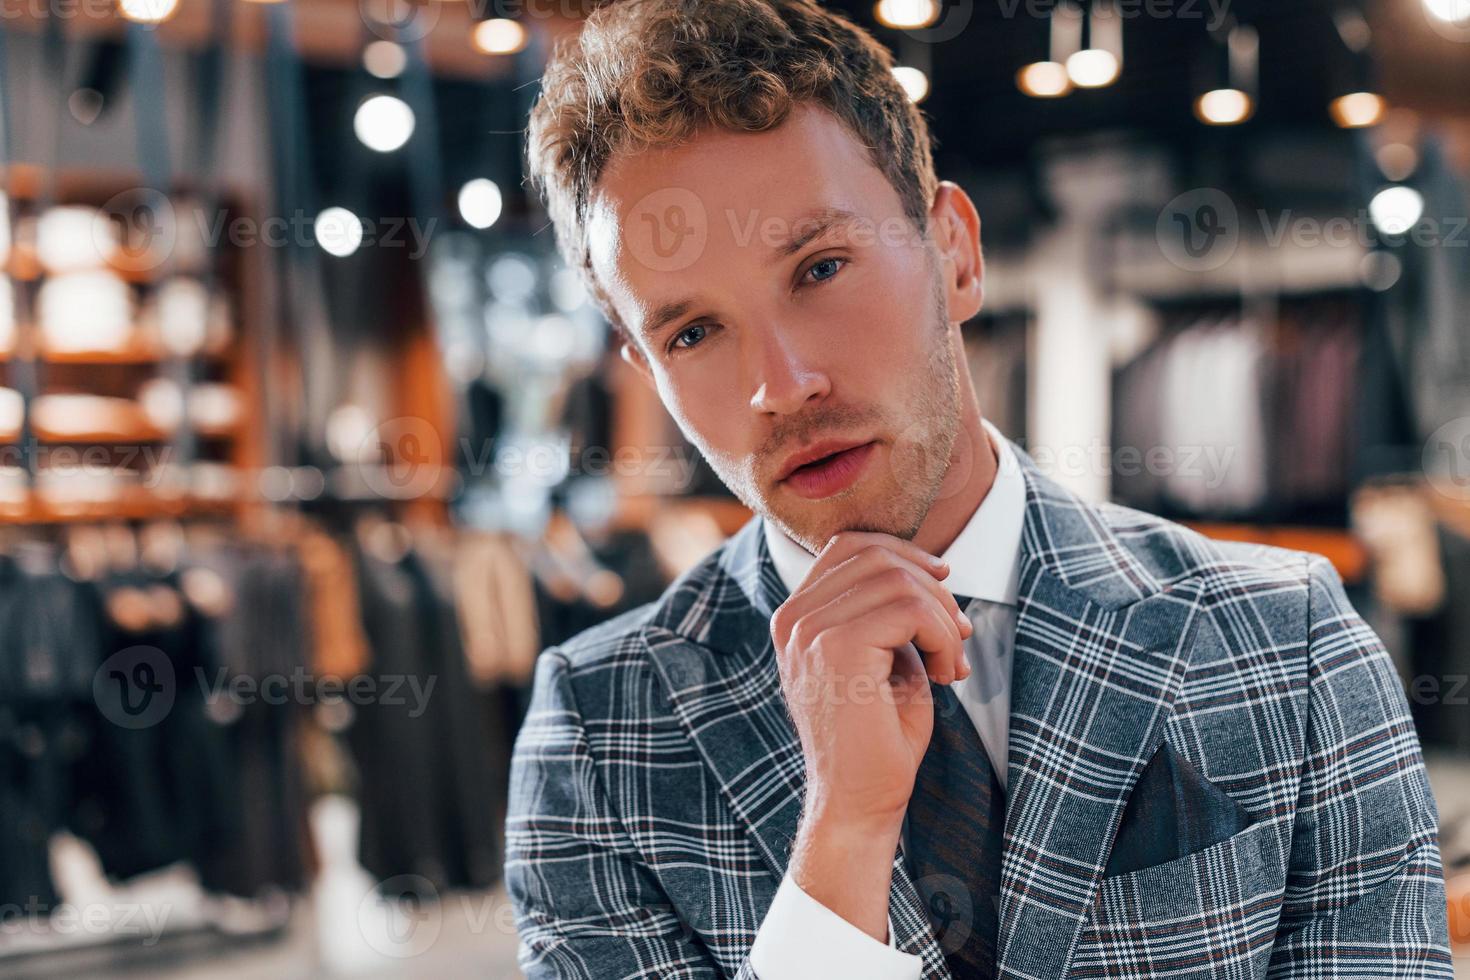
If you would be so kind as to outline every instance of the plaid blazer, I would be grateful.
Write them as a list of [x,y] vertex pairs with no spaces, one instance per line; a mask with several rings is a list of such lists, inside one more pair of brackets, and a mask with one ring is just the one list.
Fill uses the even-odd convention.
[[[1014,662],[998,952],[999,977],[1451,977],[1435,807],[1399,677],[1378,638],[1353,610],[1330,563],[1303,552],[1210,540],[1174,523],[1118,505],[1086,503],[1050,479],[1012,442],[1026,479],[1026,503]],[[507,838],[507,883],[517,914],[522,968],[531,978],[755,977],[746,956],[786,867],[801,807],[804,763],[779,688],[768,618],[786,596],[756,518],[653,602],[545,651],[539,659],[532,706],[515,748]],[[1164,746],[1250,815],[1245,829],[1171,861],[1104,876],[1125,808],[1146,766]],[[896,854],[889,905],[896,945],[923,958],[925,978],[950,977],[901,854]]]

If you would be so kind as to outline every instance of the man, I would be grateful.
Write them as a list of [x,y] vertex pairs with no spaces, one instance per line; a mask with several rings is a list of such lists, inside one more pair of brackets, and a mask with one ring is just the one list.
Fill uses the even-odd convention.
[[543,653],[512,776],[507,875],[530,977],[1035,978],[1110,976],[1450,976],[1436,812],[1403,695],[1382,645],[1354,612],[1325,559],[1279,549],[1218,543],[1130,508],[1084,503],[1044,475],[1028,455],[981,419],[961,353],[960,325],[982,307],[980,219],[965,192],[934,177],[925,122],[892,78],[890,57],[870,37],[807,0],[630,0],[601,7],[548,67],[528,133],[532,176],[544,192],[561,247],[619,333],[622,351],[728,486],[757,516],[655,602]]

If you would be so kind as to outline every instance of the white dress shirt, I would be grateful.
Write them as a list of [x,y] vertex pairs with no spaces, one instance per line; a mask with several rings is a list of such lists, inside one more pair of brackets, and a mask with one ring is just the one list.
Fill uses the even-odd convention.
[[[942,556],[949,565],[951,574],[942,582],[953,594],[976,598],[967,611],[976,628],[964,647],[973,673],[952,686],[957,698],[976,728],[1003,788],[1006,784],[1011,671],[1020,565],[1020,545],[1025,513],[1025,485],[1016,456],[1006,438],[987,420],[982,421],[999,461],[994,483],[964,528]],[[922,968],[921,957],[894,949],[891,921],[888,944],[880,943],[809,896],[787,875],[783,880],[750,951],[750,964],[761,980],[805,980],[838,976],[850,980],[919,980]],[[815,557],[768,521],[763,523],[767,545],[777,570],[789,591],[795,589],[815,562]]]

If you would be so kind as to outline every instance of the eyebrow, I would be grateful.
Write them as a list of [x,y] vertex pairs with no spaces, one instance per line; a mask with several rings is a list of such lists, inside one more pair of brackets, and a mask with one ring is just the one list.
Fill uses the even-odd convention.
[[800,216],[792,222],[793,228],[801,227],[806,228],[803,232],[776,246],[776,257],[783,258],[788,257],[798,251],[810,242],[836,226],[858,220],[859,216],[855,213],[842,208],[826,207],[810,211]]
[[[792,222],[793,229],[803,229],[785,241],[774,243],[772,258],[777,259],[786,259],[833,228],[859,219],[859,215],[846,209],[834,207],[824,207],[805,212]],[[645,338],[651,340],[669,323],[686,315],[694,307],[694,300],[686,298],[661,304],[645,321],[640,331]]]

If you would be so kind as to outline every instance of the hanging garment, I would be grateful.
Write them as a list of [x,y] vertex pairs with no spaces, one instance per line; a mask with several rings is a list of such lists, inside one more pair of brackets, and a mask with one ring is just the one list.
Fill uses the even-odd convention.
[[350,557],[342,545],[323,530],[308,527],[298,538],[297,546],[308,593],[314,669],[318,675],[349,679],[369,670],[370,660],[367,642],[362,626],[355,568]]
[[509,536],[484,532],[466,532],[460,536],[455,550],[453,584],[455,603],[464,631],[464,645],[473,678],[482,685],[491,685],[504,680],[520,685],[529,682],[536,655],[541,647],[531,575]]
[[[1409,620],[1410,654],[1411,667],[1408,694],[1416,728],[1424,743],[1442,746],[1463,753],[1470,750],[1470,665],[1470,605],[1462,600],[1445,602],[1434,614]],[[1442,521],[1436,528],[1443,565],[1446,595],[1457,598],[1470,595],[1470,539]]]
[[1112,437],[1115,465],[1112,486],[1115,499],[1141,509],[1180,517],[1279,523],[1345,524],[1348,486],[1357,465],[1360,430],[1357,377],[1361,369],[1359,321],[1353,306],[1330,294],[1286,303],[1277,322],[1206,314],[1180,317],[1163,335],[1114,372]]
[[418,874],[439,889],[489,886],[499,878],[501,867],[500,793],[509,759],[495,757],[508,746],[493,728],[480,691],[471,680],[455,611],[452,555],[446,552],[426,557],[412,549],[399,554],[364,546],[357,554],[366,633],[372,648],[373,676],[378,683],[399,679],[395,698],[375,698],[359,707],[348,737],[359,769],[362,814],[359,855],[364,866],[381,880]]

